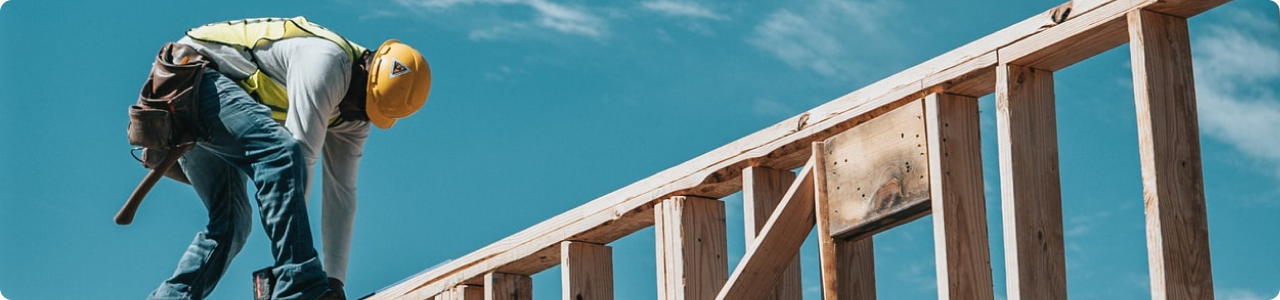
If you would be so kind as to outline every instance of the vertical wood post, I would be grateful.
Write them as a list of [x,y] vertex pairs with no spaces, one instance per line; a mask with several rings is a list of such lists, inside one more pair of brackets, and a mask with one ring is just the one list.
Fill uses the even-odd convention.
[[[748,167],[743,169],[743,199],[745,234],[745,243],[750,244],[756,237],[785,195],[790,185],[796,177],[792,171],[761,167]],[[793,256],[792,261],[773,290],[761,300],[778,300],[801,299],[803,295],[801,278],[800,255]]]
[[1053,75],[1050,71],[1002,63],[997,69],[997,118],[1008,297],[1011,300],[1065,300],[1067,296],[1064,247],[1063,240],[1061,199]]
[[857,300],[872,300],[876,299],[874,251],[873,237],[869,236],[858,240],[834,240],[837,283],[835,288],[825,288],[824,294],[835,294],[834,298],[824,298],[826,299]]
[[460,285],[455,288],[454,300],[485,300],[485,290],[482,286],[468,285]]
[[946,94],[930,94],[925,101],[931,198],[932,204],[939,299],[959,299],[988,300],[994,298],[990,258],[982,171],[979,115],[977,98]]
[[561,243],[561,253],[562,291],[564,300],[613,300],[613,268],[611,247],[603,245],[583,242],[565,241]]
[[490,300],[532,300],[532,280],[530,276],[499,273],[488,273],[484,278],[485,295],[483,299]]
[[435,300],[483,300],[485,296],[483,287],[472,285],[458,285],[451,289],[445,291],[432,298]]
[[[774,285],[789,266],[792,257],[797,254],[808,234],[813,230],[815,221],[814,208],[814,159],[810,159],[800,173],[801,177],[794,181],[781,202],[753,242],[747,245],[747,250],[742,259],[730,276],[727,283],[716,296],[716,300],[728,300],[747,299],[764,295],[773,289]],[[771,283],[766,285],[761,282]]]
[[827,153],[824,142],[815,142],[813,146],[814,164],[813,174],[814,178],[815,225],[818,229],[818,243],[823,294],[823,299],[832,300],[876,300],[874,262],[874,249],[871,235],[857,240],[835,239],[831,236],[830,223],[829,193],[827,183]]
[[1153,299],[1214,299],[1212,276],[1195,95],[1192,62],[1187,19],[1144,10],[1138,10],[1128,15],[1141,164],[1143,181],[1151,284]]
[[695,197],[678,196],[659,202],[655,207],[655,215],[656,249],[658,273],[658,299],[678,300],[713,299],[728,279],[728,271],[724,203],[719,200]]

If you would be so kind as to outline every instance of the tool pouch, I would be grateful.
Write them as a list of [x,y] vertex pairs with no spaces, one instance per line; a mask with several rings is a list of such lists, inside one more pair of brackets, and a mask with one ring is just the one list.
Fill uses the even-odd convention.
[[149,76],[142,88],[137,103],[129,107],[129,121],[127,135],[131,145],[162,151],[194,142],[204,137],[204,132],[197,123],[201,81],[205,70],[212,63],[195,49],[186,45],[169,42],[158,53]]

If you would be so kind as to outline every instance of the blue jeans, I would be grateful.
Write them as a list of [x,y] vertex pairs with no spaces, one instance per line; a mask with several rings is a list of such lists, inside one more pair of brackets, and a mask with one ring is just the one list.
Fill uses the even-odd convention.
[[299,144],[282,126],[272,119],[268,108],[258,103],[236,84],[221,74],[210,69],[206,71],[203,78],[198,121],[208,133],[208,140],[200,142],[179,161],[195,190],[207,208],[209,221],[207,227],[197,235],[180,260],[174,274],[151,293],[148,299],[204,299],[212,292],[233,258],[242,248],[251,231],[252,209],[245,192],[246,177],[254,184],[262,224],[270,241],[274,258],[273,273],[278,279],[272,296],[278,300],[315,299],[327,291],[327,277],[315,250],[306,210],[306,187],[308,182],[306,164]]

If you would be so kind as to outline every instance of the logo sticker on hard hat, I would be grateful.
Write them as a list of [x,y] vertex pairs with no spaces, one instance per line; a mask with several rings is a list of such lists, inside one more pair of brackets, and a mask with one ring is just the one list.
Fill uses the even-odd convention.
[[393,64],[390,75],[390,78],[394,78],[401,75],[411,72],[412,70],[404,64],[397,60],[396,59],[392,59]]

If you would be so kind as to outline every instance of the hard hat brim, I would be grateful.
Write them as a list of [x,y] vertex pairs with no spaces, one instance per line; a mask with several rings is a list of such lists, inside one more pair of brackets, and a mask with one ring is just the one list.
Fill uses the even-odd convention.
[[378,110],[374,109],[372,110],[368,110],[367,113],[371,122],[377,127],[384,130],[391,128],[396,122],[396,119],[383,116],[381,114]]

